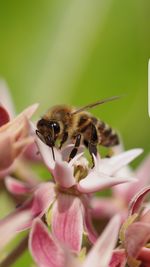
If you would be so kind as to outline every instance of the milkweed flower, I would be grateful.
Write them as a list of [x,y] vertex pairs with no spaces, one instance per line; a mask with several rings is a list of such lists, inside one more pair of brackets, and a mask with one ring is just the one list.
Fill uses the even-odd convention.
[[[22,183],[18,182],[11,178],[6,178],[6,185],[9,191],[13,193],[29,192],[33,192],[32,198],[21,206],[16,212],[18,212],[25,210],[30,209],[33,219],[37,217],[41,217],[46,213],[47,223],[51,225],[52,234],[61,242],[65,243],[72,251],[79,252],[81,248],[83,234],[86,233],[90,241],[94,243],[97,238],[97,235],[92,226],[89,202],[92,193],[93,193],[120,183],[131,182],[136,180],[133,178],[115,176],[115,173],[121,168],[132,161],[135,158],[142,153],[142,149],[136,149],[130,150],[106,160],[99,157],[94,157],[95,166],[93,169],[89,169],[87,160],[83,157],[83,153],[80,153],[68,163],[66,160],[72,148],[72,145],[67,146],[61,151],[54,148],[54,150],[56,161],[53,160],[51,149],[38,138],[36,140],[38,148],[45,164],[53,177],[53,181],[39,184],[36,188],[29,188],[29,186]],[[26,225],[22,226],[22,230],[31,226],[32,220]]]
[[143,203],[147,195],[150,191],[150,186],[147,186],[141,190],[135,195],[131,201],[129,209],[129,216],[127,219],[124,223],[120,232],[121,246],[124,250],[126,254],[127,258],[128,265],[131,267],[139,266],[143,266],[148,267],[150,262],[150,250],[149,246],[150,234],[150,211],[149,204],[147,207],[143,205]]
[[113,253],[114,248],[118,239],[118,233],[120,226],[120,220],[119,216],[115,216],[106,227],[105,229],[93,247],[90,251],[85,258],[82,263],[75,256],[71,254],[71,252],[57,241],[54,236],[49,233],[43,222],[38,219],[34,220],[32,229],[30,233],[29,242],[29,248],[32,255],[38,267],[92,267],[90,266],[97,267],[101,266],[104,267],[114,267],[114,265],[109,264]]
[[30,129],[29,120],[31,117],[35,112],[38,106],[38,104],[34,104],[28,107],[24,110],[19,115],[15,116],[15,114],[13,104],[8,90],[4,82],[0,81],[0,151],[2,151],[2,153],[0,153],[0,177],[4,177],[8,174],[12,172],[14,169],[14,165],[15,159],[23,153],[28,146],[34,142],[34,138],[29,133]]
[[98,219],[110,219],[114,214],[118,213],[122,214],[122,219],[124,220],[128,215],[128,207],[131,200],[138,191],[142,188],[148,185],[150,181],[150,155],[148,155],[142,162],[139,167],[135,170],[133,171],[129,166],[125,166],[127,167],[121,169],[117,174],[118,175],[132,177],[136,177],[137,181],[136,183],[127,183],[122,185],[118,185],[112,188],[111,190],[112,194],[108,197],[96,197],[96,196],[91,199],[91,203],[92,213],[93,218]]
[[31,106],[26,109],[14,119],[8,122],[2,126],[0,128],[0,150],[4,152],[0,154],[0,171],[6,171],[12,164],[17,156],[24,150],[26,146],[32,142],[33,142],[33,138],[28,134],[29,130],[29,127],[28,120],[33,114],[37,108],[37,104]]

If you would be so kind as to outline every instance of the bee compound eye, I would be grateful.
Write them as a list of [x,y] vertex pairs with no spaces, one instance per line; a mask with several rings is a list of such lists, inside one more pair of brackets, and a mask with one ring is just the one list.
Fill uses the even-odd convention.
[[42,119],[38,121],[37,126],[37,127],[41,127],[45,126],[45,121],[46,120]]
[[55,122],[54,121],[52,126],[54,130],[54,131],[56,134],[60,132],[60,128],[59,123]]

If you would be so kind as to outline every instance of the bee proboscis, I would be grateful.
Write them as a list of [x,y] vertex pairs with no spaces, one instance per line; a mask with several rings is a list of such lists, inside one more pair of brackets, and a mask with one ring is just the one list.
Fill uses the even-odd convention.
[[80,144],[85,145],[88,149],[91,155],[93,154],[96,155],[97,153],[97,145],[101,145],[105,147],[112,147],[119,144],[119,138],[116,132],[112,128],[102,121],[98,119],[88,112],[87,110],[107,102],[115,100],[119,98],[117,95],[113,97],[109,98],[90,104],[78,109],[70,106],[65,105],[61,105],[55,106],[49,109],[37,123],[37,128],[36,132],[39,138],[52,149],[53,157],[55,161],[55,157],[53,148],[57,140],[61,140],[60,141],[59,149],[65,144],[68,139],[74,142],[74,146],[68,158],[69,162],[73,157],[74,158],[78,151]]

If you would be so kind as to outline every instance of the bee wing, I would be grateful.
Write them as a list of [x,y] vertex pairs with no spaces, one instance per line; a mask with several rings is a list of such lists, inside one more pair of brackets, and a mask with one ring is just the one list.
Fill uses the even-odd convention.
[[120,96],[112,96],[114,97],[107,98],[93,103],[85,106],[76,110],[77,111],[72,112],[71,115],[73,115],[81,112],[85,110],[87,110],[99,105],[112,101],[116,100],[122,97]]

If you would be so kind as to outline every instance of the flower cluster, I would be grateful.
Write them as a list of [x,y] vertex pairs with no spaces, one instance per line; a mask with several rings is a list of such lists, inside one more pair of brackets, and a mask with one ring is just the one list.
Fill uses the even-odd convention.
[[[150,189],[148,185],[150,176],[150,158],[148,157],[138,170],[133,172],[127,165],[143,152],[138,148],[125,151],[119,147],[114,150],[114,155],[110,158],[103,158],[98,154],[96,158],[93,154],[94,166],[92,169],[89,163],[85,156],[84,146],[81,146],[76,156],[69,162],[67,160],[73,145],[71,143],[63,146],[61,150],[54,147],[55,159],[54,161],[51,149],[38,138],[35,133],[36,128],[34,123],[29,120],[39,106],[35,104],[25,109],[22,113],[15,117],[14,109],[7,90],[3,83],[0,88],[0,176],[5,185],[5,190],[9,192],[14,202],[19,198],[20,204],[9,214],[0,220],[0,250],[4,251],[8,243],[18,234],[23,231],[27,230],[28,248],[37,266],[42,267],[80,267],[122,267],[127,265],[132,266],[150,266],[150,254],[148,246],[148,242],[150,239],[150,225],[149,227],[150,214],[149,205],[143,207],[143,201]],[[47,169],[50,174],[49,181],[45,181],[34,173],[32,169],[32,161],[42,165]],[[101,227],[102,218],[110,219],[105,229],[100,231],[100,237],[97,231],[94,223],[95,217]],[[95,194],[107,188],[112,188],[112,192],[111,197],[101,198]],[[11,255],[6,255],[2,260],[2,267],[7,262],[13,263],[16,259],[12,251]],[[146,187],[139,192],[139,188]]]

